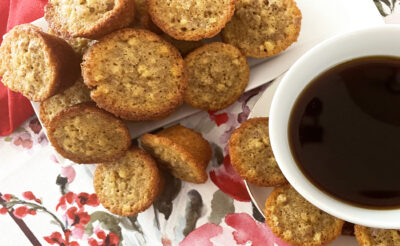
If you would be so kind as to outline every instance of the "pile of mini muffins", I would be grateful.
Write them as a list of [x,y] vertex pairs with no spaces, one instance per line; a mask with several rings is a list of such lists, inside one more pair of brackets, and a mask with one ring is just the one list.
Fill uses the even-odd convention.
[[275,161],[269,139],[268,118],[264,117],[259,118],[252,118],[242,123],[233,133],[229,141],[229,150],[232,166],[239,175],[248,182],[257,186],[270,187],[275,187],[265,203],[264,213],[265,217],[265,221],[274,233],[282,239],[292,245],[297,246],[319,246],[326,245],[342,234],[347,235],[354,235],[361,246],[389,246],[400,245],[400,230],[389,230],[370,228],[345,222],[326,213],[314,206],[303,198],[286,180]]
[[[48,139],[60,155],[77,163],[99,163],[94,178],[95,189],[102,204],[113,213],[121,215],[134,215],[148,207],[162,190],[163,178],[158,168],[164,169],[176,177],[189,182],[204,183],[207,179],[206,169],[211,156],[210,144],[199,134],[183,126],[175,126],[154,134],[147,134],[141,137],[141,149],[137,146],[131,148],[131,139],[124,121],[142,121],[159,120],[168,116],[185,102],[196,108],[215,111],[223,109],[234,103],[244,91],[249,81],[249,68],[246,57],[268,57],[280,53],[297,40],[300,31],[301,13],[293,0],[260,1],[256,0],[101,0],[95,1],[49,0],[45,8],[45,18],[50,29],[46,32],[30,24],[19,25],[6,34],[0,49],[0,75],[4,84],[12,90],[21,93],[32,101],[40,102],[40,118],[47,130]],[[208,40],[221,32],[222,43]]]
[[[49,0],[45,10],[45,16],[50,28],[48,33],[30,24],[19,25],[11,30],[5,37],[0,49],[0,75],[4,84],[12,90],[21,93],[32,101],[40,102],[40,119],[46,127],[48,136],[52,144],[60,155],[77,163],[98,163],[94,176],[94,188],[102,205],[114,214],[125,216],[134,215],[148,208],[162,191],[164,186],[163,172],[167,171],[177,178],[194,183],[204,183],[207,179],[206,169],[211,157],[211,146],[199,133],[179,125],[164,129],[156,134],[146,134],[140,138],[143,150],[136,146],[132,146],[129,132],[123,120],[136,121],[158,120],[166,117],[185,102],[196,108],[215,111],[223,109],[234,103],[243,92],[249,82],[249,67],[245,57],[263,58],[279,54],[297,40],[301,23],[301,13],[293,0],[101,0],[97,1]],[[248,120],[234,132],[230,141],[230,154],[234,168],[246,181],[263,186],[277,186],[267,201],[265,211],[266,221],[274,233],[293,245],[323,245],[334,239],[341,233],[343,222],[317,209],[302,198],[286,181],[275,162],[269,143],[267,117]],[[356,226],[356,235],[361,245],[378,245],[382,242],[391,245],[399,244],[399,234],[389,230],[380,230]],[[223,42],[212,42],[206,39],[213,37],[220,33]]]

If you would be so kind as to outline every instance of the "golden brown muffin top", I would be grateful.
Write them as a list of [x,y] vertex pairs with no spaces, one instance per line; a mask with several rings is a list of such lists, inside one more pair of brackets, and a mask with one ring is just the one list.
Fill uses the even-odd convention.
[[325,245],[337,238],[341,233],[342,227],[344,222],[322,211],[307,201],[291,186],[289,184],[277,187],[276,187],[268,198],[265,205],[264,214],[266,218],[266,222],[271,229],[273,233],[285,241],[295,246],[320,246]]
[[130,145],[131,141],[128,130],[124,123],[119,119],[108,113],[98,108],[92,103],[82,103],[66,109],[57,114],[50,122],[47,131],[49,139],[56,151],[64,157],[78,163],[93,163],[114,161],[126,152]]
[[217,42],[203,46],[190,53],[185,59],[188,74],[189,82],[188,88],[185,92],[185,101],[194,107],[206,110],[211,110],[215,111],[223,109],[231,105],[238,99],[245,89],[249,80],[249,67],[245,58],[238,49],[231,45]]
[[45,18],[51,28],[61,36],[70,37],[80,37],[93,39],[97,39],[115,30],[128,26],[134,20],[134,0],[49,0],[45,8]]
[[229,43],[239,48],[244,55],[252,57],[267,57],[275,55],[283,51],[296,41],[299,36],[302,16],[294,0],[271,0],[267,1],[251,0],[237,0],[235,13],[231,20],[222,31],[222,37],[225,43]]
[[91,88],[91,98],[96,102],[98,106],[122,118],[129,120],[147,120],[156,119],[166,115],[183,103],[183,92],[187,86],[187,81],[184,70],[184,62],[176,48],[156,35],[146,30],[138,29],[122,29],[106,36],[90,48],[84,55],[82,66],[82,72],[85,84]]
[[241,124],[239,128],[235,130],[231,136],[229,143],[229,151],[232,165],[235,171],[244,179],[256,185],[263,186],[273,186],[286,183],[286,180],[279,168],[274,157],[270,144],[268,128],[268,118],[251,118]]
[[147,209],[154,201],[162,189],[162,179],[161,174],[156,165],[155,161],[146,153],[137,147],[134,147],[129,150],[122,157],[115,161],[98,165],[95,172],[93,181],[95,190],[101,204],[112,213],[122,216],[133,216]]
[[184,40],[198,40],[212,37],[219,33],[220,31],[231,18],[233,14],[236,0],[184,0],[148,0],[148,4],[149,12],[155,24],[159,27],[166,33],[175,39]]
[[400,230],[381,229],[375,228],[371,228],[358,225],[355,225],[355,232],[356,238],[358,242],[361,246],[391,246],[400,245]]

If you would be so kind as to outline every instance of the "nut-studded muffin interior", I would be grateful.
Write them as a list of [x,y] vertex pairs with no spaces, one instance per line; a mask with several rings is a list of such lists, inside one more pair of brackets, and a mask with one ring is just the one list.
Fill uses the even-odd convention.
[[113,161],[126,151],[130,145],[130,140],[129,133],[125,125],[120,120],[88,103],[77,105],[67,109],[58,114],[50,123],[48,130],[48,136],[53,145],[60,154],[69,159],[78,163],[91,163]]
[[183,61],[177,50],[171,45],[157,36],[145,30],[124,29],[113,33],[91,47],[84,57],[83,69],[84,81],[91,89],[91,98],[101,107],[125,119],[132,120],[147,120],[162,116],[171,111],[181,104],[183,100],[183,91],[187,85],[183,69]]
[[297,40],[300,31],[301,19],[301,13],[293,0],[237,0],[235,13],[231,20],[226,26],[222,32],[223,41],[234,45],[240,49],[244,55],[254,57],[265,57],[277,54],[284,50]]
[[355,225],[355,233],[357,240],[361,246],[379,246],[400,245],[400,230],[388,229],[382,229],[366,227],[358,225]]
[[25,31],[23,27],[18,27],[7,34],[0,49],[0,57],[4,61],[0,63],[0,76],[3,77],[2,82],[11,90],[20,92],[31,100],[43,100],[42,95],[48,94],[55,75],[54,67],[50,62],[47,46],[43,39],[39,34],[32,30]]
[[211,37],[215,35],[222,29],[232,16],[234,9],[235,0],[184,0],[149,0],[149,11],[154,22],[165,32],[176,39],[189,40],[198,40]]
[[49,98],[42,102],[40,106],[40,118],[42,122],[46,125],[48,125],[52,118],[64,109],[77,104],[90,101],[90,92],[88,88],[84,84],[82,78],[81,78],[76,81],[74,85],[64,91]]
[[51,28],[63,37],[80,37],[92,39],[98,39],[111,32],[130,25],[134,19],[135,12],[134,1],[132,0],[49,0],[45,8],[45,18]]
[[273,232],[287,242],[293,245],[301,245],[310,246],[325,245],[339,236],[344,222],[326,213],[314,206],[297,193],[294,188],[289,185],[276,187],[266,202],[264,213],[266,217],[266,222],[271,228]]
[[230,139],[229,150],[232,164],[234,168],[239,174],[242,177],[248,181],[257,185],[266,186],[272,186],[282,184],[287,182],[277,164],[272,151],[269,138],[268,127],[268,118],[252,118],[243,123],[232,135]]
[[189,54],[185,59],[187,67],[189,82],[188,88],[185,93],[185,101],[194,107],[206,110],[219,110],[227,107],[236,101],[243,92],[249,81],[249,68],[245,57],[241,54],[239,50],[230,45],[221,43],[212,43],[201,47]]
[[53,12],[58,20],[64,22],[63,24],[64,28],[68,28],[72,32],[78,32],[83,29],[96,24],[99,22],[99,19],[103,18],[106,14],[111,12],[114,9],[116,0],[100,0],[102,1],[94,0],[49,0],[49,1],[57,11]]
[[96,192],[102,205],[115,214],[123,216],[132,216],[148,208],[162,189],[160,173],[154,160],[142,150],[136,148],[132,148],[123,156],[114,162],[99,164],[94,175],[94,184]]

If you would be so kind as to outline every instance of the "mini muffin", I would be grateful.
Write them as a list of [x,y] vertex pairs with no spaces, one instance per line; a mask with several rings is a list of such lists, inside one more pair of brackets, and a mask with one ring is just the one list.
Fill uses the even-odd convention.
[[88,88],[84,84],[82,78],[81,78],[76,81],[74,85],[62,92],[47,99],[40,104],[40,119],[42,123],[47,127],[52,118],[60,112],[65,109],[74,105],[81,103],[90,101],[90,93]]
[[[78,56],[81,57],[82,57],[85,52],[94,40],[83,38],[64,37],[62,37],[73,49]],[[57,33],[51,29],[50,30],[49,28],[48,33],[52,35],[57,35]]]
[[297,41],[300,31],[302,15],[294,0],[271,0],[267,1],[251,0],[237,0],[235,13],[231,20],[222,31],[222,39],[227,43],[234,45],[240,49],[245,56],[255,57],[259,58],[272,56],[277,54],[288,48],[293,42]]
[[273,154],[270,143],[268,129],[268,118],[253,118],[246,121],[237,129],[232,133],[229,143],[229,152],[233,168],[242,178],[258,186],[274,186],[286,183],[286,180],[279,168]]
[[47,131],[48,137],[56,151],[64,157],[78,163],[93,163],[114,161],[124,154],[130,146],[131,142],[128,129],[121,120],[106,112],[98,108],[92,103],[82,103],[66,109],[57,114],[50,122]]
[[391,246],[400,245],[400,230],[381,229],[373,228],[366,227],[358,225],[355,225],[355,232],[356,238],[358,242],[361,246]]
[[163,179],[154,160],[142,150],[136,147],[134,147],[127,151],[125,155],[113,162],[104,163],[98,165],[95,172],[93,181],[95,191],[101,204],[112,213],[122,216],[133,216],[147,209],[154,201],[163,189]]
[[160,34],[163,32],[153,23],[149,14],[148,11],[146,0],[135,0],[135,18],[136,22],[135,25],[136,25],[140,28],[147,29],[155,33]]
[[161,36],[178,49],[182,56],[185,56],[196,49],[204,45],[204,42],[202,41],[190,41],[178,40],[171,37],[165,34]]
[[212,37],[218,34],[221,30],[231,18],[234,12],[236,0],[219,0],[221,1],[211,0],[185,1],[178,0],[147,0],[149,12],[154,23],[166,33],[172,37],[179,40],[198,40]]
[[31,24],[24,24],[15,27],[6,35],[0,47],[0,76],[5,86],[14,91],[19,92],[32,101],[42,101],[58,93],[72,85],[80,76],[79,59],[71,47],[64,40],[46,33]]
[[288,243],[294,246],[318,246],[325,245],[337,238],[341,233],[344,222],[320,210],[308,202],[288,184],[275,188],[267,200],[265,206],[264,213],[266,218],[266,222],[271,229],[273,233]]
[[185,93],[185,102],[196,108],[215,111],[226,108],[232,104],[238,99],[245,89],[249,80],[249,67],[245,58],[238,49],[231,45],[217,42],[202,46],[191,53],[185,58],[189,80],[188,88]]
[[211,146],[200,134],[183,126],[178,125],[163,130],[154,135],[152,134],[146,134],[141,137],[141,146],[156,159],[161,168],[165,169],[178,179],[194,183],[204,183],[208,179],[206,171],[208,163],[211,159]]
[[66,37],[80,37],[92,39],[97,39],[115,30],[126,27],[134,20],[134,0],[78,0],[49,0],[45,8],[45,18],[51,28],[60,35]]
[[180,54],[171,44],[149,31],[141,29],[122,29],[106,36],[88,49],[83,58],[82,71],[84,82],[91,90],[91,98],[102,108],[121,118],[134,121],[159,119],[167,116],[174,110],[183,103],[183,93],[187,86],[187,81],[184,69],[184,62]]

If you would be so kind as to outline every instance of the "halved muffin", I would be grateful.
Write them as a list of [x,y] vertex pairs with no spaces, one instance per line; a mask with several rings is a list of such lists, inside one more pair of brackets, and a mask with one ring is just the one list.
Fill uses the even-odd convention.
[[210,38],[218,34],[220,31],[231,18],[234,12],[236,0],[199,0],[193,1],[171,0],[167,1],[163,0],[147,0],[149,12],[154,23],[166,33],[172,37],[179,40],[191,40],[193,41],[205,38]]
[[291,185],[287,184],[282,186],[276,187],[266,201],[264,212],[266,224],[270,227],[273,233],[288,243],[294,246],[322,246],[327,244],[340,236],[344,221],[341,220],[330,215],[319,209],[304,199]]
[[80,37],[92,39],[97,39],[115,30],[126,27],[134,20],[134,0],[53,0],[49,0],[45,8],[45,18],[51,28],[61,36],[70,37]]
[[244,91],[249,81],[249,67],[246,59],[237,48],[231,45],[218,42],[203,45],[186,56],[185,60],[189,81],[188,86],[184,98],[185,102],[196,108],[207,110],[217,111],[226,108],[235,102]]
[[51,120],[47,129],[47,134],[49,139],[56,151],[64,157],[78,163],[94,163],[114,161],[123,155],[129,149],[131,142],[129,132],[126,126],[122,121],[111,114],[104,111],[98,108],[92,103],[83,103],[68,108],[60,112]]
[[287,182],[284,176],[278,166],[272,151],[269,138],[268,125],[269,120],[265,117],[258,118],[252,118],[242,123],[239,128],[234,131],[231,136],[229,142],[229,150],[232,166],[237,173],[244,179],[258,186],[274,186],[283,184]]
[[160,167],[169,171],[174,176],[182,180],[194,183],[202,183],[206,182],[207,178],[206,168],[211,158],[211,146],[200,134],[188,128],[178,125],[163,130],[155,134],[146,134],[141,137],[141,141],[142,147],[154,157],[160,166]]
[[19,92],[32,101],[42,101],[58,93],[72,85],[80,75],[79,59],[69,44],[62,39],[44,32],[39,28],[30,24],[24,24],[15,27],[6,35],[0,47],[0,75],[5,86],[14,91]]
[[187,80],[184,67],[184,61],[176,48],[152,32],[142,29],[122,29],[106,36],[90,47],[83,57],[82,70],[84,82],[91,90],[91,98],[96,102],[98,106],[115,115],[124,119],[133,121],[152,120],[163,118],[167,116],[183,103],[183,93],[187,86]]
[[84,85],[82,77],[76,81],[74,85],[64,91],[49,98],[44,101],[40,104],[40,119],[42,123],[46,126],[48,126],[52,118],[58,114],[58,113],[67,108],[80,103],[87,102],[91,101],[90,96],[90,92],[86,85]]
[[133,216],[147,209],[153,203],[156,198],[163,190],[163,178],[161,172],[159,171],[155,162],[147,153],[136,147],[129,149],[121,158],[113,162],[103,163],[98,165],[94,174],[93,182],[96,193],[101,204],[112,213],[122,216]]
[[242,53],[246,56],[259,58],[273,56],[283,51],[296,41],[300,32],[302,15],[294,0],[271,0],[267,1],[253,0],[238,0],[236,4],[236,9],[231,21],[225,27],[221,33],[223,41],[233,45],[240,49]]

